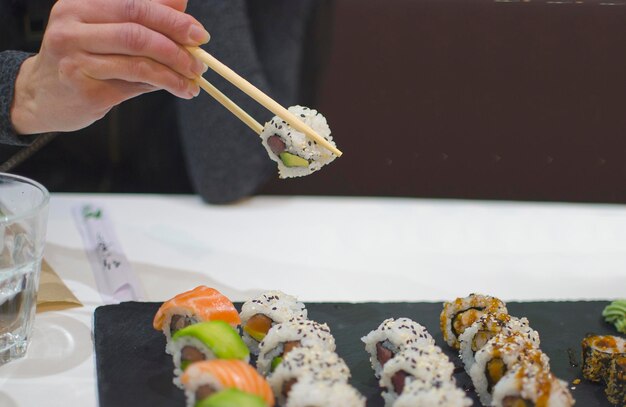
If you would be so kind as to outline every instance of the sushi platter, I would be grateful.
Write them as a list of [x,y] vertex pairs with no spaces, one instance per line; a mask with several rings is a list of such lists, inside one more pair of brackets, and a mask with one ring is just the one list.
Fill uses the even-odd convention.
[[[127,302],[122,304],[103,306],[96,310],[94,320],[94,335],[97,369],[99,402],[101,407],[128,405],[139,406],[185,406],[185,393],[173,384],[173,357],[165,353],[166,337],[152,326],[153,319],[162,303]],[[455,365],[454,376],[457,384],[472,401],[474,406],[481,405],[456,351],[446,345],[439,326],[442,303],[307,303],[308,318],[328,325],[335,339],[337,354],[344,360],[351,372],[350,384],[366,397],[368,406],[384,406],[381,390],[370,366],[369,356],[361,339],[387,318],[408,317],[422,325],[431,333],[436,343]],[[541,350],[549,356],[552,372],[567,385],[578,406],[611,406],[604,393],[604,386],[583,379],[581,367],[581,341],[587,334],[614,335],[617,331],[602,319],[602,310],[609,302],[596,301],[592,302],[539,302],[507,303],[509,314],[528,318],[532,327],[541,335]],[[241,311],[241,304],[234,305]]]

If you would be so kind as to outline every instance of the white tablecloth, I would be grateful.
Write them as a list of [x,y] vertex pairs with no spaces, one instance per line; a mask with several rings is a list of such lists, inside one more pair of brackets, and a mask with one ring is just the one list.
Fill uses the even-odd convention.
[[216,287],[235,300],[245,300],[264,289],[279,289],[296,295],[305,301],[439,301],[478,292],[493,294],[505,300],[611,299],[624,296],[626,281],[626,206],[612,205],[552,204],[365,198],[259,197],[228,206],[210,206],[191,196],[53,194],[50,205],[46,259],[85,305],[81,308],[37,314],[34,336],[26,358],[0,367],[0,406],[98,406],[92,336],[92,314],[102,302],[70,209],[85,201],[103,205],[108,211],[125,252],[140,279],[147,301],[161,301],[201,283]]

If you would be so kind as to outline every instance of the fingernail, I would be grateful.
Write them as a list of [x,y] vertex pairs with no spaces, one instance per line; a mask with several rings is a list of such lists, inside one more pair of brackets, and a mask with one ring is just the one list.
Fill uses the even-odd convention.
[[197,25],[193,25],[190,27],[189,34],[189,38],[193,41],[199,44],[205,44],[209,42],[210,36],[208,32],[203,28]]
[[193,86],[190,92],[193,98],[198,96],[200,92],[200,88],[197,85]]
[[204,63],[198,60],[195,60],[195,61],[192,68],[193,73],[197,75],[201,75],[208,71],[208,66]]

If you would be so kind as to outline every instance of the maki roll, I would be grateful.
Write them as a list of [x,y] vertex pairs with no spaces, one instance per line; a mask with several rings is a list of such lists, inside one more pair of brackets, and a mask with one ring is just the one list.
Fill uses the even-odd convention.
[[532,364],[536,364],[546,370],[549,370],[549,358],[542,352],[534,346],[532,342],[528,341],[526,336],[519,333],[515,333],[508,335],[502,333],[491,339],[481,350],[475,354],[475,362],[470,369],[469,374],[482,403],[485,405],[490,405],[493,388],[506,373],[514,368],[521,360],[525,360]]
[[153,322],[153,327],[157,330],[162,331],[166,337],[167,342],[166,347],[166,352],[172,355],[171,342],[172,336],[179,330],[193,324],[204,321],[219,320],[226,322],[236,328],[240,323],[240,318],[238,313],[231,301],[217,290],[204,286],[199,286],[194,289],[180,294],[162,304],[155,316]]
[[530,328],[527,318],[516,318],[506,314],[484,314],[461,334],[459,338],[460,348],[460,356],[468,374],[475,361],[475,353],[484,347],[490,339],[499,334],[508,336],[514,333],[519,333],[526,336],[526,339],[531,342],[534,347],[539,348],[540,341],[538,332]]
[[198,403],[208,398],[215,393],[225,389],[234,388],[247,393],[256,395],[264,401],[263,405],[274,406],[274,397],[271,388],[265,379],[257,373],[255,369],[247,363],[240,360],[229,360],[217,359],[193,363],[184,373],[181,378],[187,399],[187,407],[194,407]]
[[407,347],[421,347],[435,344],[434,340],[426,328],[408,318],[390,318],[383,321],[378,328],[369,333],[361,339],[365,344],[365,349],[370,355],[370,362],[377,378],[380,378],[383,366],[388,361],[395,356],[398,352]]
[[246,393],[240,390],[231,388],[232,389],[223,390],[212,395],[196,403],[194,407],[268,407],[268,404],[262,398],[252,394]]
[[270,291],[260,295],[260,296],[244,303],[240,314],[243,333],[243,338],[253,354],[258,354],[259,350],[258,346],[272,326],[278,323],[282,323],[294,318],[307,319],[307,311],[304,304],[296,299],[296,297],[286,294],[280,291]]
[[281,363],[285,356],[293,349],[297,347],[315,347],[326,350],[335,351],[335,341],[327,325],[308,320],[293,319],[286,322],[274,325],[269,331],[259,346],[259,355],[257,361],[257,370],[266,377],[271,370]]
[[366,399],[359,392],[346,382],[338,380],[327,380],[317,381],[313,379],[299,381],[292,387],[287,401],[284,407],[365,407],[366,403]]
[[537,364],[527,361],[522,361],[512,369],[495,385],[493,393],[493,404],[488,404],[498,407],[534,406],[551,407],[566,407],[573,406],[575,402],[570,393],[565,382],[558,379],[548,370]]
[[608,380],[609,369],[613,360],[617,358],[626,356],[626,340],[620,337],[607,335],[605,336],[594,336],[590,335],[583,339],[582,343],[583,375],[587,380],[598,382],[602,381],[607,382]]
[[[327,149],[319,145],[304,134],[296,130],[276,115],[270,122],[266,123],[260,136],[263,144],[272,160],[278,164],[280,178],[296,177],[309,175],[335,159],[335,155]],[[331,131],[324,116],[315,110],[301,106],[292,106],[288,110],[324,138],[333,146],[335,146],[331,135]]]
[[620,406],[626,406],[626,356],[622,356],[617,358],[612,362],[609,374],[607,387],[605,391],[609,401],[614,404]]
[[437,383],[433,383],[419,380],[416,380],[406,385],[403,392],[394,403],[394,407],[469,407],[473,405],[472,400],[466,396],[465,392],[459,388],[451,381],[446,381]]
[[288,397],[293,386],[301,380],[306,379],[312,379],[316,381],[325,380],[333,380],[347,382],[350,377],[349,369],[343,360],[335,353],[331,351],[313,348],[297,348],[289,352],[278,366],[273,371],[268,380],[271,387],[280,405],[284,405]]
[[[237,359],[249,362],[249,351],[245,344],[235,329],[228,324],[222,321],[210,321],[195,324],[182,329],[176,332],[172,339],[173,360],[175,367],[175,375],[179,376],[190,364],[204,360],[221,359]],[[178,385],[178,378],[174,381]]]
[[444,339],[448,345],[456,349],[460,349],[459,336],[483,315],[491,313],[500,314],[508,314],[505,304],[499,299],[494,297],[477,294],[471,294],[465,298],[458,298],[451,302],[445,302],[440,318],[440,326]]
[[393,405],[398,396],[402,394],[405,386],[414,381],[420,380],[435,385],[435,383],[453,382],[452,375],[454,371],[454,366],[440,348],[434,345],[429,345],[419,349],[415,348],[406,348],[401,351],[384,365],[379,383],[384,390],[382,396],[387,406]]

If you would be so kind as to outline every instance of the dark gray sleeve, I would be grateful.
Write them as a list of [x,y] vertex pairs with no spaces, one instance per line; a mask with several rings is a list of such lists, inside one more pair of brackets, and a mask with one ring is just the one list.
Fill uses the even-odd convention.
[[[211,34],[212,40],[204,48],[235,71],[285,106],[293,104],[295,75],[301,52],[301,36],[305,30],[296,28],[305,24],[307,13],[304,9],[288,7],[293,0],[261,2],[272,7],[280,17],[271,22],[266,14],[260,15],[243,0],[215,0],[189,3],[188,12],[202,22]],[[271,177],[277,177],[276,164],[270,160],[257,135],[208,95],[203,94],[191,101],[178,101],[179,125],[189,173],[195,189],[205,201],[212,203],[227,203],[253,194]],[[210,71],[204,75],[208,80],[262,124],[271,119],[272,113]],[[260,19],[264,28],[260,29],[253,22]],[[269,38],[273,38],[273,44],[280,48],[270,46]],[[262,51],[263,59],[258,56]]]
[[0,143],[15,145],[28,145],[38,136],[23,136],[17,135],[11,122],[10,111],[13,100],[15,81],[21,65],[31,54],[18,51],[5,51],[0,53]]

